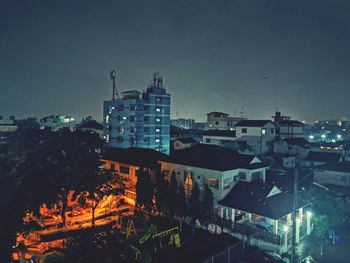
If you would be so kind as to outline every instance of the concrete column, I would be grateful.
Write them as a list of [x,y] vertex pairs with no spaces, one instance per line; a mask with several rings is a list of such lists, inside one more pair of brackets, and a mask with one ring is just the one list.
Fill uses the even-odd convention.
[[300,223],[297,222],[296,231],[296,243],[298,244],[300,240]]
[[235,209],[231,209],[231,218],[232,222],[235,222]]
[[250,223],[252,219],[252,217],[251,213],[248,213],[248,218]]
[[301,223],[303,220],[303,208],[300,208],[299,211],[299,216]]
[[310,235],[311,231],[311,214],[310,216],[306,216],[307,224],[307,235]]
[[284,231],[284,247],[286,247],[287,249],[288,243],[288,232]]
[[274,220],[274,225],[273,223],[274,227],[274,230],[275,234],[278,234],[278,220]]

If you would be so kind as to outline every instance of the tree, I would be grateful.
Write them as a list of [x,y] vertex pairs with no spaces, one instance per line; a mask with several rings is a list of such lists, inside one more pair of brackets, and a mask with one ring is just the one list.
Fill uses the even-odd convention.
[[139,209],[145,208],[148,212],[150,216],[153,208],[154,186],[152,182],[151,183],[151,178],[150,174],[148,170],[142,167],[138,170],[137,176],[136,191],[137,198],[136,196],[136,207]]
[[214,200],[213,193],[209,186],[206,183],[205,185],[202,202],[201,207],[201,219],[200,217],[201,222],[203,222],[208,225],[214,218]]
[[189,202],[189,214],[192,218],[192,223],[195,223],[196,221],[196,220],[200,219],[201,215],[201,208],[200,193],[199,188],[197,183],[195,183],[194,187],[193,187],[191,196]]
[[176,174],[174,170],[171,175],[170,182],[170,186],[168,198],[168,209],[170,213],[172,219],[176,212],[177,200],[178,182],[177,184]]
[[169,185],[165,178],[166,174],[165,173],[160,171],[160,167],[154,171],[156,171],[155,191],[156,207],[159,212],[165,214],[167,210],[168,204],[169,189]]
[[178,192],[177,197],[176,215],[180,218],[180,231],[182,231],[182,227],[183,219],[186,215],[187,213],[187,202],[183,185],[184,184],[180,183]]

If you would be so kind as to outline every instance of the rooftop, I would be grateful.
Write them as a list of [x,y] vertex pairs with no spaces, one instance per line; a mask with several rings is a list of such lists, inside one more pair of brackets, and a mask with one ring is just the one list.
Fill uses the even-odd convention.
[[[213,170],[220,171],[225,171],[232,170],[240,168],[249,169],[257,169],[256,165],[251,163],[256,156],[250,155],[242,155],[231,149],[217,146],[218,145],[198,144],[188,148],[174,152],[170,157],[169,161],[173,163],[186,165],[196,167]],[[259,166],[266,167],[268,166],[259,162]]]
[[141,166],[145,167],[152,168],[157,164],[157,161],[168,160],[168,155],[152,149],[132,147],[130,148],[112,148],[106,151],[103,155],[101,159],[108,160],[141,167]]
[[272,121],[268,120],[243,120],[239,122],[234,126],[239,127],[262,127],[269,123],[272,123],[273,125]]
[[[227,195],[226,197],[219,202],[219,204],[228,207],[229,207],[273,219],[279,219],[287,215],[293,211],[293,195],[280,191],[273,183],[265,183],[261,180],[256,180],[252,182],[239,181]],[[308,203],[304,200],[298,199],[297,208],[305,207]]]
[[197,143],[197,141],[192,138],[178,138],[176,139],[175,140],[175,141],[179,141],[185,144],[192,143]]
[[308,156],[307,154],[306,160],[310,161],[323,162],[339,162],[341,158],[341,153],[335,152],[331,152],[313,151],[309,151]]
[[203,133],[203,136],[208,136],[225,137],[236,137],[236,131],[226,130],[208,130]]
[[348,161],[344,161],[342,162],[333,163],[329,163],[322,165],[318,166],[317,169],[327,170],[328,171],[332,171],[345,172],[350,173],[350,162]]

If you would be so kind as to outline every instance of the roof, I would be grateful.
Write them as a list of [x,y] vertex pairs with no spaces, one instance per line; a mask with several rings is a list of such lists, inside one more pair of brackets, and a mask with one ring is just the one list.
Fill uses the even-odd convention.
[[215,114],[219,114],[222,115],[220,114],[229,115],[229,114],[223,112],[219,112],[213,111],[214,112],[210,112],[205,115]]
[[307,157],[305,158],[309,161],[324,162],[339,162],[341,158],[341,153],[335,152],[331,152],[313,151],[309,151]]
[[192,138],[188,137],[190,138],[179,138],[175,139],[175,141],[179,141],[185,144],[192,143],[197,143],[197,141]]
[[239,168],[252,169],[251,163],[255,156],[251,155],[242,155],[231,149],[217,146],[217,145],[202,144],[198,144],[189,148],[183,149],[175,152],[169,157],[169,162],[177,164],[181,164],[196,167],[213,170],[220,171],[225,171],[237,169]]
[[226,130],[208,130],[203,133],[203,136],[209,136],[226,137],[236,137],[236,131]]
[[342,161],[344,162],[329,163],[322,165],[318,166],[317,169],[321,169],[331,171],[345,172],[350,173],[350,162],[348,161]]
[[[277,188],[273,188],[277,186],[270,183],[265,183],[261,180],[256,180],[252,182],[239,181],[229,193],[218,203],[221,205],[232,208],[273,219],[280,219],[293,211],[293,195],[283,192],[279,192]],[[298,199],[297,206],[298,209],[309,204],[305,200]],[[277,189],[275,194],[268,195],[274,190]]]
[[305,125],[302,122],[294,120],[283,120],[276,123],[280,126],[291,126],[302,127]]
[[163,161],[168,159],[168,155],[152,149],[132,147],[133,148],[112,148],[108,150],[103,154],[101,159],[108,160],[141,167],[141,166],[151,168],[155,166],[158,161]]
[[304,138],[300,137],[296,138],[285,138],[284,140],[287,144],[292,145],[294,145],[299,146],[305,148],[311,148],[310,143],[309,141]]
[[273,124],[272,121],[268,120],[243,120],[241,121],[240,121],[234,126],[239,127],[262,127],[269,123]]

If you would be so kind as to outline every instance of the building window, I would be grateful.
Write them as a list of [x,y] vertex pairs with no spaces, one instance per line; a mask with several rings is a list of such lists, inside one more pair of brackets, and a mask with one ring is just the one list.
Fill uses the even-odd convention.
[[130,116],[130,121],[133,122],[135,121],[135,116]]
[[223,189],[225,190],[230,188],[231,186],[231,181],[233,180],[229,179],[224,179],[223,184]]
[[217,125],[220,123],[217,121],[214,123]]
[[242,128],[242,133],[246,133],[245,134],[247,133],[247,128]]
[[156,128],[155,130],[158,134],[160,132],[160,128]]
[[205,142],[206,140],[206,143],[210,143],[211,141],[211,139],[210,138],[206,138]]
[[264,127],[261,131],[262,135],[265,135],[266,133],[266,129]]
[[155,142],[158,143],[160,142],[160,139],[155,139]]
[[271,134],[274,134],[275,133],[275,129],[273,128],[271,128]]
[[211,177],[208,178],[209,186],[216,189],[219,189],[219,179]]
[[160,108],[156,108],[156,112],[161,112],[161,109]]
[[184,172],[184,189],[186,198],[190,198],[192,193],[192,185],[193,187],[192,174],[189,172]]
[[135,111],[136,107],[135,105],[130,105],[130,111]]
[[156,118],[156,122],[160,122],[160,118]]
[[160,97],[156,97],[156,102],[160,102],[161,100],[161,98]]
[[262,173],[263,172],[259,171],[257,172],[253,172],[252,175],[252,179],[254,180],[261,177]]
[[120,166],[120,173],[125,174],[129,174],[129,167],[124,166]]
[[239,178],[243,180],[246,180],[247,179],[246,174],[245,172],[240,172],[239,174]]

